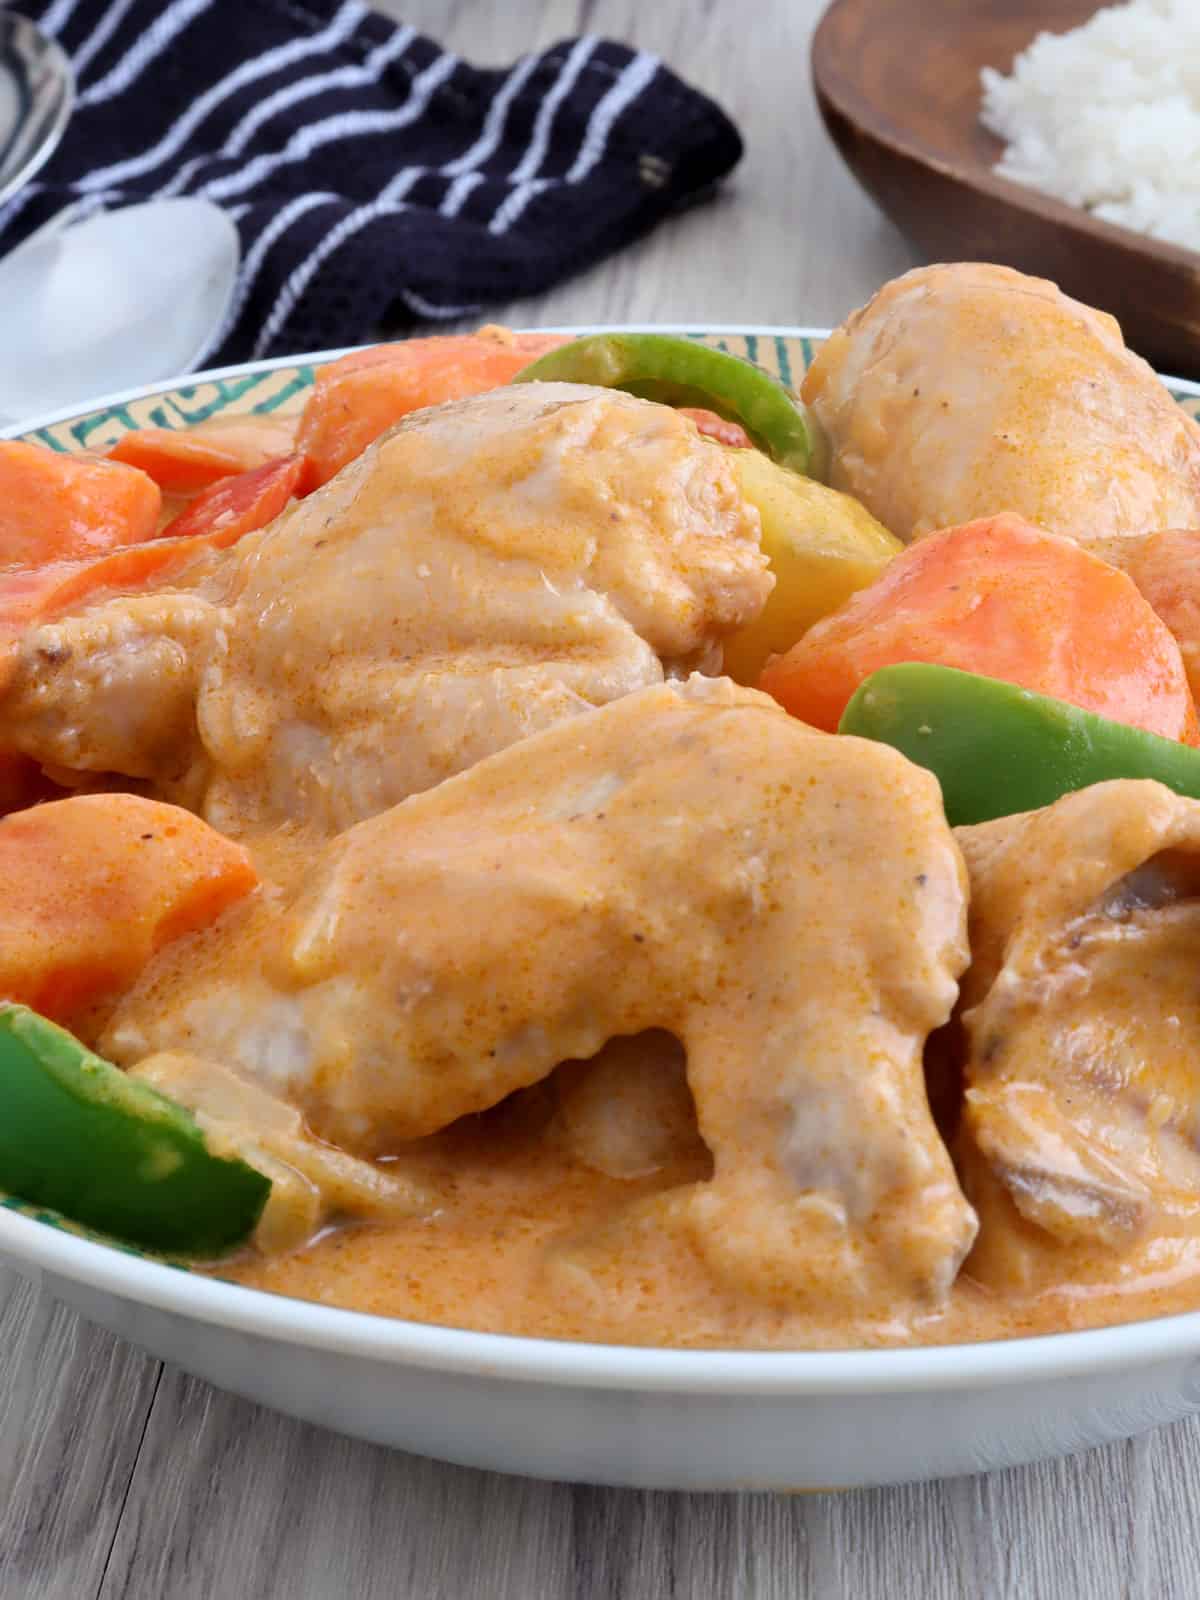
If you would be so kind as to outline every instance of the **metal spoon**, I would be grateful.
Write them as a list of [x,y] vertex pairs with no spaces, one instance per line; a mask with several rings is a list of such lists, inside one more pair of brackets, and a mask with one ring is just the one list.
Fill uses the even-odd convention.
[[27,18],[0,9],[0,204],[18,190],[43,165],[59,142],[75,103],[75,85],[72,65],[58,44]]
[[226,213],[209,201],[196,198],[171,198],[101,213],[63,227],[57,218],[0,261],[0,425],[189,371],[203,356],[225,323],[235,286],[240,256],[238,232]]

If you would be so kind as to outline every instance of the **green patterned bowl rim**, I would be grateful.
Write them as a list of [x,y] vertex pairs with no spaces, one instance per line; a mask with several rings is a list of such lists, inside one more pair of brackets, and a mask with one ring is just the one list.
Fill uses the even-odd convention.
[[[0,429],[0,437],[22,438],[61,450],[106,449],[125,433],[146,425],[173,428],[190,426],[218,415],[260,415],[297,409],[313,383],[317,368],[366,345],[226,367],[98,398],[85,407],[74,406]],[[816,348],[829,336],[829,328],[801,326],[624,323],[618,324],[552,327],[543,331],[577,334],[608,331],[652,331],[679,334],[746,357],[776,374],[786,385],[797,386]],[[1162,381],[1184,409],[1200,420],[1200,384],[1165,376]]]
[[[147,1305],[298,1344],[342,1350],[411,1365],[589,1387],[619,1379],[623,1387],[679,1391],[714,1386],[728,1393],[817,1392],[963,1387],[982,1381],[1017,1384],[1034,1376],[1105,1371],[1200,1350],[1200,1311],[1085,1331],[985,1343],[903,1349],[780,1352],[649,1349],[484,1334],[325,1306],[187,1272],[185,1263],[171,1261],[79,1226],[58,1213],[0,1194],[0,1258],[49,1271]],[[366,345],[231,366],[129,390],[0,429],[0,438],[22,438],[61,450],[106,448],[128,431],[144,426],[184,427],[220,414],[264,414],[298,409],[319,367]],[[794,387],[830,329],[812,326],[621,323],[539,329],[568,334],[650,331],[683,335],[754,360]],[[1162,382],[1188,412],[1200,420],[1200,383],[1164,376]]]
[[[0,437],[18,437],[61,450],[105,450],[125,433],[139,427],[187,427],[219,415],[258,415],[291,411],[300,407],[319,367],[366,345],[232,366],[98,398],[85,407],[72,406],[0,430]],[[574,335],[605,331],[653,331],[679,334],[742,355],[773,372],[788,386],[797,386],[815,349],[828,335],[829,329],[810,327],[775,327],[755,325],[712,326],[697,324],[614,324],[594,327],[557,327],[540,330]]]

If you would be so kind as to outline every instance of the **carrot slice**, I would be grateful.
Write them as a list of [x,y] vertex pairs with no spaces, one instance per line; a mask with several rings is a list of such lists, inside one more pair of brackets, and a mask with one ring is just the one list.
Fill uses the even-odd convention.
[[22,1003],[66,1025],[85,1011],[128,988],[157,948],[206,924],[256,886],[258,878],[247,852],[194,816],[176,807],[123,793],[70,797],[16,813],[0,821],[0,881],[5,885],[0,914],[0,997]]
[[1200,694],[1200,530],[1174,529],[1149,534],[1117,537],[1091,548],[1128,575],[1177,640],[1194,697]]
[[33,566],[52,561],[90,556],[153,537],[161,508],[161,493],[150,477],[133,467],[92,456],[70,454],[19,441],[0,441],[0,566]]
[[41,566],[0,572],[0,689],[11,671],[19,640],[27,628],[108,593],[134,592],[176,577],[205,555],[228,547],[249,532],[271,520],[285,505],[308,467],[302,457],[292,457],[226,480],[206,491],[156,539],[125,547],[93,560],[52,562]]
[[384,431],[412,411],[502,386],[544,353],[566,342],[564,336],[543,334],[515,334],[503,328],[487,327],[475,334],[421,338],[355,352],[320,370],[301,419],[297,446],[312,462],[314,488],[327,481]]
[[161,538],[120,549],[94,560],[52,563],[41,567],[0,572],[0,690],[4,685],[15,658],[17,643],[27,628],[109,594],[136,593],[154,583],[178,578],[198,560],[234,542],[247,529],[224,527],[190,537]]
[[143,428],[127,433],[108,451],[108,458],[143,470],[167,493],[183,495],[200,492],[221,479],[247,472],[294,452],[298,418],[271,418],[214,421],[187,428]]
[[726,419],[710,409],[698,407],[678,407],[680,413],[690,418],[702,435],[731,448],[753,448],[753,443],[741,424]]
[[163,539],[189,539],[203,536],[219,549],[233,544],[245,534],[264,526],[276,517],[298,491],[308,471],[308,464],[303,455],[291,455],[218,482],[203,492],[162,531]]
[[74,605],[108,592],[136,591],[187,566],[198,555],[215,547],[212,538],[199,537],[192,539],[157,539],[114,551],[96,560],[55,562],[43,566],[0,573],[0,686],[13,644],[29,626],[57,615]]
[[833,731],[859,682],[879,668],[902,661],[930,662],[998,678],[1170,738],[1198,743],[1196,712],[1176,640],[1127,576],[1073,542],[1041,531],[1010,513],[930,534],[895,557],[880,577],[812,627],[787,653],[769,663],[759,683],[791,712],[816,727]]

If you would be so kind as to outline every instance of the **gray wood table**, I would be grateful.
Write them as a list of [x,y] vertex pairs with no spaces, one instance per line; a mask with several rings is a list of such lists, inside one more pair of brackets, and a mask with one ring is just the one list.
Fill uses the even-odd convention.
[[[858,1600],[932,1600],[960,1596],[1186,1597],[1200,1594],[1200,1536],[1193,1512],[1200,1475],[1200,1420],[1061,1462],[984,1477],[878,1491],[801,1497],[673,1496],[532,1483],[427,1462],[334,1437],[215,1391],[97,1331],[0,1266],[0,1600],[115,1600],[119,1597],[322,1600],[638,1600],[846,1596]],[[912,252],[846,176],[820,129],[809,86],[807,48],[819,0],[494,0],[393,0],[390,8],[474,59],[497,61],[586,29],[650,47],[723,102],[745,131],[749,153],[734,182],[717,202],[676,219],[638,247],[548,296],[501,313],[515,323],[618,320],[836,322],[885,278],[913,264]]]

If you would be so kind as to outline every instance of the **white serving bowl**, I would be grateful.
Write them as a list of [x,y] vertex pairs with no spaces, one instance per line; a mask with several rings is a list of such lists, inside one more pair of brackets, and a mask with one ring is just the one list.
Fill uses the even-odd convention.
[[[1200,1409],[1200,1312],[1057,1336],[931,1348],[832,1352],[681,1351],[570,1343],[482,1334],[344,1311],[203,1278],[65,1229],[57,1220],[0,1206],[0,1256],[89,1319],[194,1374],[290,1415],[372,1441],[463,1464],[542,1477],[651,1488],[804,1490],[887,1483],[994,1469],[1105,1443]],[[336,352],[204,374],[26,424],[20,432],[57,444],[108,444],[130,425],[290,404],[311,379],[311,366]],[[821,329],[692,328],[767,360],[802,360]],[[1170,379],[1172,389],[1191,406],[1200,389]]]
[[12,1211],[0,1210],[0,1255],[92,1321],[220,1386],[291,1415],[363,1438],[463,1464],[544,1477],[649,1488],[801,1490],[886,1483],[993,1469],[1104,1443],[1200,1409],[1200,1313],[1051,1337],[911,1350],[776,1353],[656,1350],[505,1337],[436,1327],[333,1309],[199,1277],[77,1236]]

